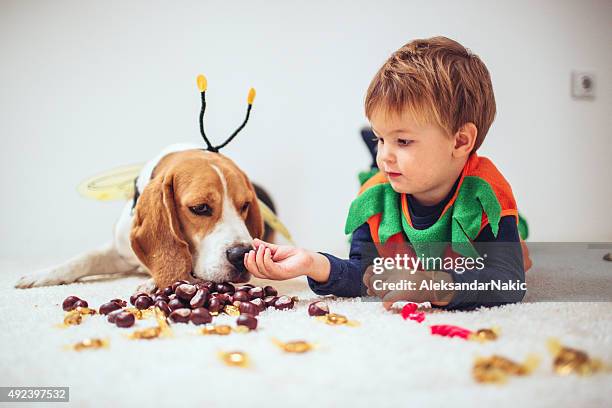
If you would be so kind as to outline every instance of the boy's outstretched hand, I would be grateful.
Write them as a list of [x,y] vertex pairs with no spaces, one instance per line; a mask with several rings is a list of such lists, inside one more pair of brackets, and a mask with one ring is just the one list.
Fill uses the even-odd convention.
[[253,244],[254,249],[245,255],[244,262],[245,266],[250,273],[259,278],[275,280],[282,280],[304,275],[308,276],[319,282],[324,282],[328,280],[330,267],[329,262],[325,256],[300,248],[284,245],[277,245],[262,241],[258,239],[254,239]]

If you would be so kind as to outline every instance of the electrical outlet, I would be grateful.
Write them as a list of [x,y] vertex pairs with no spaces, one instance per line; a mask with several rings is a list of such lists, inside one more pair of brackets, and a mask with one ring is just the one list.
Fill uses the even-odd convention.
[[595,76],[592,72],[574,71],[572,73],[572,97],[579,99],[591,99],[595,97]]

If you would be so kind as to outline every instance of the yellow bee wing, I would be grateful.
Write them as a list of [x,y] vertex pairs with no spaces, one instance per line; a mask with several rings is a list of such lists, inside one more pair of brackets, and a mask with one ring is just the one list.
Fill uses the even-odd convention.
[[269,227],[278,232],[286,239],[292,244],[295,244],[288,230],[285,226],[269,207],[264,203],[258,199],[259,207],[265,222]]
[[77,191],[83,196],[89,198],[102,201],[121,200],[128,200],[134,196],[134,180],[139,174],[144,164],[139,164],[127,165],[108,170],[83,180],[77,187]]

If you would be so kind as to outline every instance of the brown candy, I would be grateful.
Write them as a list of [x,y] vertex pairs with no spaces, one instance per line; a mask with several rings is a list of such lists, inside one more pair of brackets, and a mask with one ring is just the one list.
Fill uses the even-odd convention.
[[251,297],[252,298],[262,298],[265,296],[264,289],[260,287],[255,287],[249,290],[249,294]]
[[172,312],[169,317],[173,322],[178,323],[187,323],[189,322],[191,313],[191,309],[185,308],[180,308],[182,309],[177,309]]
[[144,296],[140,296],[136,299],[134,304],[137,309],[142,310],[146,309],[153,305],[153,300],[147,295],[142,295]]
[[236,324],[241,326],[245,326],[250,330],[255,330],[257,327],[258,322],[256,318],[253,315],[244,313],[246,314],[241,314],[237,319]]
[[163,295],[167,296],[171,295],[174,291],[172,287],[173,286],[168,286],[158,291],[158,292]]
[[118,304],[122,307],[126,307],[127,306],[127,302],[126,301],[121,299],[116,298],[109,301],[110,302],[116,303]]
[[153,297],[154,304],[155,303],[159,301],[163,301],[167,303],[170,301],[170,298],[167,296],[163,294],[158,294]]
[[171,299],[168,303],[168,305],[171,310],[175,310],[183,308],[185,308],[185,306],[182,301],[176,298],[175,299]]
[[308,314],[311,316],[323,316],[329,313],[329,307],[325,302],[321,301],[317,301],[310,303],[308,309]]
[[279,297],[275,296],[270,295],[272,296],[267,296],[263,299],[266,306],[267,307],[273,307],[274,305],[274,304],[278,298]]
[[254,298],[256,299],[252,299],[250,302],[258,307],[260,312],[264,311],[266,309],[266,305],[263,299],[261,298]]
[[75,309],[80,308],[88,308],[88,302],[84,300],[79,299],[73,304],[73,308]]
[[154,305],[158,308],[163,312],[165,316],[169,316],[172,311],[173,310],[169,307],[168,303],[162,300],[157,300]]
[[218,293],[233,293],[235,292],[235,288],[231,283],[227,282],[222,282],[224,283],[220,283],[216,284],[216,288],[215,288]]
[[239,311],[242,315],[244,313],[249,314],[253,316],[257,316],[259,314],[260,310],[258,306],[250,302],[241,302],[239,306]]
[[277,290],[273,287],[271,286],[265,286],[264,289],[265,296],[277,296],[278,294]]
[[119,314],[124,313],[124,310],[121,309],[113,311],[107,314],[107,321],[114,324],[116,320],[116,318]]
[[181,284],[176,288],[175,293],[179,299],[189,302],[192,298],[193,298],[197,290],[197,287],[193,285],[189,284]]
[[114,302],[110,302],[104,303],[104,304],[100,306],[99,311],[100,314],[107,315],[111,312],[122,308],[122,306],[118,303]]
[[115,318],[115,322],[116,326],[123,328],[128,328],[134,325],[135,321],[135,317],[134,314],[127,312],[124,312],[117,314]]
[[198,289],[195,294],[191,299],[189,302],[191,309],[195,309],[203,307],[208,300],[208,293],[209,293],[207,289]]
[[291,298],[287,296],[281,296],[275,301],[274,305],[275,309],[279,310],[283,310],[292,309],[294,306],[294,300]]
[[237,301],[242,302],[251,300],[251,297],[247,291],[241,290],[236,290],[233,295],[233,298],[234,302]]
[[137,292],[130,296],[130,304],[134,305],[135,307],[135,303],[138,297],[143,296],[149,296],[147,293],[143,292]]
[[175,293],[178,286],[182,284],[189,284],[189,282],[185,280],[181,280],[174,282],[171,288],[172,288],[172,292],[174,292]]
[[218,298],[214,297],[209,300],[208,310],[212,313],[217,313],[221,310],[222,306],[222,304]]
[[191,322],[195,324],[196,325],[206,324],[211,323],[213,318],[209,311],[206,309],[202,307],[195,309],[191,311],[190,318]]
[[65,298],[62,304],[62,309],[65,311],[69,311],[73,310],[76,306],[74,306],[77,301],[81,300],[81,299],[75,296],[67,296],[69,297]]

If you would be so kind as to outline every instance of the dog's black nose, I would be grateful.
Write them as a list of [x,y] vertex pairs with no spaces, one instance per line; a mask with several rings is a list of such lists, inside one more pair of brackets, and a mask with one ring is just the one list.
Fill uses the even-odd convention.
[[250,251],[252,247],[248,245],[237,245],[230,248],[226,251],[226,255],[229,262],[235,267],[238,272],[246,272],[246,268],[244,265],[244,255]]

